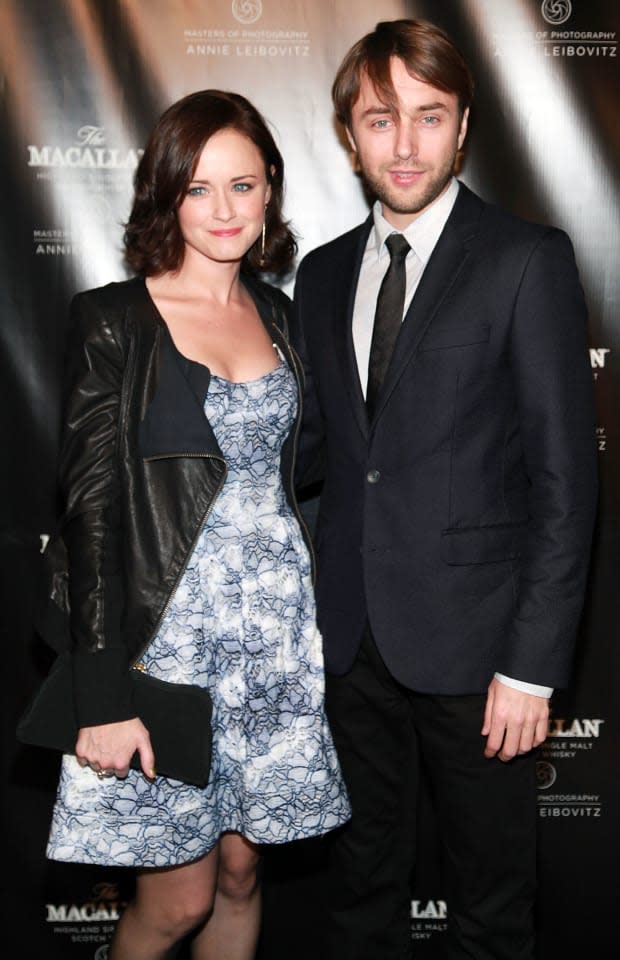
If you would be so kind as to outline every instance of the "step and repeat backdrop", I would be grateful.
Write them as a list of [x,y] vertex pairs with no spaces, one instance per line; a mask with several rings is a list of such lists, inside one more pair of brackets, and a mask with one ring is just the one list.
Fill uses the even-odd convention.
[[[590,313],[590,356],[596,396],[602,498],[591,575],[572,686],[555,695],[548,737],[538,764],[540,848],[540,957],[548,960],[608,956],[617,930],[617,839],[620,834],[619,750],[620,700],[618,575],[620,556],[620,269],[620,71],[619,67],[620,5],[614,0],[57,0],[0,0],[2,247],[0,263],[2,428],[0,612],[4,668],[5,846],[6,936],[20,944],[19,956],[57,960],[105,960],[112,930],[131,891],[131,875],[118,870],[51,864],[44,855],[59,758],[15,743],[15,721],[50,663],[32,627],[33,582],[42,535],[53,527],[57,504],[55,487],[60,383],[69,299],[76,291],[126,277],[121,258],[122,224],[129,210],[133,174],[150,127],[165,107],[186,93],[211,86],[247,94],[269,120],[286,162],[286,212],[297,232],[300,255],[363,220],[369,207],[333,115],[329,91],[335,70],[351,44],[381,20],[412,16],[434,20],[452,34],[474,69],[476,100],[460,178],[481,195],[527,218],[563,226],[573,239]],[[324,849],[320,840],[265,850],[262,958],[320,958]],[[451,906],[443,897],[431,806],[425,798],[420,836],[421,857],[411,889],[411,931],[419,958],[436,956]]]

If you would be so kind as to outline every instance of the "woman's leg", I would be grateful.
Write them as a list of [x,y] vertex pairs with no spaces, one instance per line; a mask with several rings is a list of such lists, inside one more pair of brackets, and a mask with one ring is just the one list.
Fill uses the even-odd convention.
[[217,846],[202,858],[182,866],[143,870],[137,875],[135,896],[125,909],[117,925],[109,953],[109,960],[163,960],[173,955],[172,948],[191,931],[205,923],[213,909],[219,855]]
[[219,846],[219,863],[215,901],[211,917],[194,939],[192,945],[192,960],[251,960],[255,955],[260,926],[260,891],[257,873],[259,857],[257,846],[236,833],[229,833],[221,836]]

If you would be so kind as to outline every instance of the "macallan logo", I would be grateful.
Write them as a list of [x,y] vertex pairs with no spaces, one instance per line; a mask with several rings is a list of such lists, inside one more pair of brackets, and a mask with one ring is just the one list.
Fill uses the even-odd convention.
[[571,721],[561,718],[552,718],[549,723],[548,737],[598,738],[600,734],[600,727],[605,721],[602,719],[574,719]]
[[79,905],[73,904],[62,904],[58,905],[46,904],[47,916],[46,920],[50,923],[56,923],[60,922],[73,923],[117,922],[120,915],[119,911],[124,909],[125,903],[118,900],[118,888],[116,884],[103,882],[95,885],[92,891],[92,899]]
[[78,128],[75,144],[66,148],[50,145],[37,146],[32,144],[27,147],[29,157],[28,167],[105,169],[135,169],[143,152],[143,149],[124,149],[105,147],[104,128],[90,125]]
[[447,919],[447,905],[445,900],[430,900],[426,901],[414,900],[411,903],[411,919]]
[[61,904],[61,905],[46,904],[47,915],[46,920],[51,923],[64,922],[88,923],[93,922],[115,921],[119,920],[118,904],[86,903],[79,906],[74,904],[70,905]]

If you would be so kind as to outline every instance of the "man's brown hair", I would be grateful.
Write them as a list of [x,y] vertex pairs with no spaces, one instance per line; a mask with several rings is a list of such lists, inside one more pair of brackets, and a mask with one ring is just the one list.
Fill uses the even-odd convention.
[[352,110],[359,96],[362,76],[367,75],[383,102],[395,113],[397,98],[390,79],[390,58],[395,57],[401,59],[409,73],[424,82],[457,96],[461,115],[470,106],[473,96],[473,79],[464,58],[449,36],[434,24],[423,20],[404,19],[377,23],[373,32],[367,34],[350,49],[340,66],[332,87],[332,97],[337,117],[346,127],[350,129]]

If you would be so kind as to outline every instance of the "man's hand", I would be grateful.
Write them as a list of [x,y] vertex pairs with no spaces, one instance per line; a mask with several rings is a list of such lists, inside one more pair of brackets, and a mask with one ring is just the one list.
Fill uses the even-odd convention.
[[480,734],[487,737],[484,755],[490,758],[496,756],[503,761],[511,760],[514,756],[524,754],[543,743],[547,735],[549,711],[549,702],[546,698],[533,695],[513,688],[494,678],[489,685],[483,726]]

